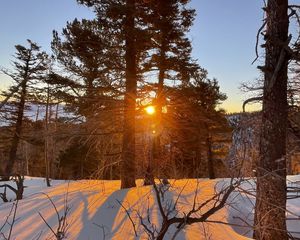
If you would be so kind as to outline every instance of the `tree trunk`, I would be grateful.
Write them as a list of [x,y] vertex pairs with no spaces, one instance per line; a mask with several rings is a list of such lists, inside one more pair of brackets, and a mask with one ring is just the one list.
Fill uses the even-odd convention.
[[21,92],[20,101],[18,107],[17,118],[15,130],[12,140],[12,142],[9,154],[9,160],[6,166],[5,173],[7,178],[9,178],[9,176],[13,175],[13,169],[15,162],[17,158],[17,153],[20,137],[22,131],[23,115],[24,115],[25,101],[27,91],[26,86],[27,88],[27,81],[25,78],[22,82],[21,87]]
[[209,179],[215,179],[214,165],[213,162],[212,145],[212,140],[210,135],[209,132],[206,140],[207,150],[207,163],[208,173]]
[[289,23],[287,14],[288,4],[288,0],[269,0],[266,8],[267,18],[267,30],[265,38],[266,40],[266,55],[264,71],[264,89],[262,119],[262,128],[260,142],[260,160],[258,164],[257,175],[257,191],[255,211],[255,225],[254,238],[258,239],[271,240],[278,239],[283,240],[288,239],[286,228],[285,210],[286,208],[286,139],[287,117],[287,72],[288,60],[284,49],[284,44],[287,44]]
[[148,129],[149,139],[149,150],[148,159],[148,163],[145,176],[144,185],[144,186],[151,185],[154,183],[154,176],[153,172],[154,172],[153,166],[154,154],[154,144],[155,146],[154,140],[155,140],[153,135],[151,134],[153,133],[149,130]]
[[49,124],[48,126],[49,120],[49,109],[50,93],[50,89],[48,85],[47,92],[47,99],[46,106],[45,123],[45,137],[44,142],[45,140],[44,151],[45,162],[46,178],[46,183],[49,188],[51,186],[50,181],[50,171],[49,154]]
[[[154,160],[155,166],[153,167],[157,168],[158,163],[159,164],[162,153],[161,152],[161,140],[162,118],[162,110],[164,102],[165,97],[164,94],[164,83],[166,72],[166,54],[167,42],[166,35],[164,26],[161,26],[160,33],[161,31],[161,43],[159,51],[160,53],[159,58],[159,62],[158,69],[159,67],[158,81],[158,85],[155,105],[156,103],[156,127],[158,128],[154,137]],[[164,1],[160,1],[161,7],[163,7],[165,3],[166,4]],[[166,21],[166,16],[162,15],[163,20],[161,21]]]
[[124,110],[123,145],[122,155],[121,170],[121,188],[128,188],[136,186],[135,181],[135,120],[136,110],[137,80],[137,74],[135,40],[135,25],[134,20],[135,0],[126,0],[126,8],[127,8],[125,24],[126,44],[126,52],[125,56],[126,62],[126,90],[124,102]]
[[[160,53],[159,68],[159,74],[157,94],[156,101],[156,113],[155,118],[156,122],[155,125],[156,129],[156,133],[154,137],[153,154],[154,158],[153,160],[155,164],[154,168],[157,169],[157,165],[159,164],[162,152],[161,149],[161,139],[162,119],[162,111],[164,99],[163,89],[164,87],[165,71],[166,73],[165,62],[166,57],[165,48],[165,44],[163,43],[161,47]],[[164,39],[163,42],[165,42]]]

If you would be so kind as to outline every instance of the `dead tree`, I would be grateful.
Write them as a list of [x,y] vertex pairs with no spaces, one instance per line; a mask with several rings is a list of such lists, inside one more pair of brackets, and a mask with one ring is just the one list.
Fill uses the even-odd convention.
[[16,187],[12,187],[11,185],[7,184],[0,185],[0,188],[4,188],[4,192],[2,193],[0,193],[0,196],[4,202],[8,202],[7,195],[6,196],[7,190],[8,189],[9,189],[13,192],[14,192],[16,196],[16,200],[21,200],[23,198],[24,186],[24,177],[18,174],[13,177],[13,181],[16,183]]
[[[229,197],[234,190],[241,184],[242,180],[240,179],[232,179],[229,184],[216,193],[210,198],[202,203],[198,203],[197,200],[199,189],[199,181],[197,184],[191,209],[186,213],[180,211],[178,205],[180,198],[185,186],[183,188],[174,202],[170,201],[166,198],[166,194],[171,187],[169,184],[159,183],[161,184],[152,183],[157,204],[158,205],[159,213],[162,218],[162,223],[158,226],[151,222],[150,215],[150,211],[148,206],[147,216],[142,216],[138,211],[137,214],[141,225],[148,236],[149,239],[154,240],[163,240],[171,226],[176,225],[177,229],[173,235],[172,239],[175,239],[179,232],[187,226],[195,223],[214,222],[209,220],[209,218],[224,207],[226,206]],[[136,236],[136,225],[131,218],[130,219]],[[129,211],[122,205],[121,205],[125,210],[128,216],[130,216]],[[216,222],[214,223],[228,224],[224,222]]]
[[[230,195],[240,183],[240,181],[235,182],[232,180],[229,186],[225,188],[206,201],[202,203],[197,206],[197,201],[196,203],[197,195],[197,188],[195,195],[192,209],[186,214],[182,217],[177,217],[177,216],[170,218],[164,209],[161,200],[159,191],[156,185],[154,183],[154,188],[160,213],[163,218],[163,222],[160,230],[158,235],[156,239],[159,240],[163,240],[166,233],[171,225],[177,224],[178,232],[175,232],[177,235],[179,231],[183,229],[186,225],[190,225],[196,223],[206,222],[208,219],[210,217],[221,209],[225,206]],[[203,208],[211,203],[213,203],[212,207],[207,210],[203,212]],[[194,215],[197,213],[201,213],[199,217]]]
[[266,17],[265,22],[262,28],[266,25],[266,30],[264,34],[265,44],[262,46],[265,47],[265,66],[259,67],[264,73],[263,103],[262,118],[262,127],[260,139],[260,157],[257,170],[257,191],[255,211],[255,225],[254,238],[267,240],[276,239],[288,239],[285,216],[286,208],[286,145],[287,113],[287,87],[288,55],[287,48],[291,39],[288,35],[289,22],[288,9],[288,0],[268,0],[267,5],[264,9],[266,13]]

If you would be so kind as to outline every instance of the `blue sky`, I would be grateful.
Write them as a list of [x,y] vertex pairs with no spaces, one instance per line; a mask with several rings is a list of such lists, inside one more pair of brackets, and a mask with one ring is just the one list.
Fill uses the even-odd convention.
[[[192,0],[190,5],[197,10],[197,16],[190,34],[194,48],[193,54],[201,66],[208,70],[210,78],[217,78],[221,87],[221,91],[227,94],[228,100],[221,106],[230,112],[241,110],[242,101],[246,96],[239,91],[240,82],[253,81],[259,76],[259,72],[256,68],[256,64],[250,65],[255,57],[255,45],[257,29],[260,27],[262,19],[262,0]],[[65,25],[67,21],[71,21],[75,18],[90,18],[94,15],[90,10],[85,7],[77,5],[76,0],[1,0],[0,15],[0,66],[6,67],[10,67],[10,62],[14,53],[14,45],[19,44],[25,44],[27,38],[39,43],[45,51],[50,52],[50,45],[53,29],[60,31]],[[9,86],[10,79],[0,74],[0,89]]]

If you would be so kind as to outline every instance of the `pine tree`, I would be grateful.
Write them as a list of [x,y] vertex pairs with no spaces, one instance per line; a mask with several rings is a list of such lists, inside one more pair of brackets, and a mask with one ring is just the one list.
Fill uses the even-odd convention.
[[[13,65],[14,70],[12,71],[3,70],[4,73],[11,77],[15,84],[8,91],[3,93],[4,96],[9,96],[10,94],[12,98],[9,103],[14,103],[15,107],[12,114],[12,119],[14,130],[9,153],[9,159],[5,169],[6,178],[10,176],[15,172],[13,172],[14,164],[17,159],[17,152],[20,139],[22,132],[22,128],[25,108],[25,104],[30,98],[31,91],[30,87],[33,84],[41,83],[44,78],[45,71],[48,69],[49,62],[48,57],[46,53],[40,51],[40,47],[35,43],[30,40],[27,40],[29,46],[25,47],[21,45],[15,45],[16,51],[14,58]],[[12,96],[10,92],[14,92]]]
[[165,117],[167,132],[170,134],[174,152],[176,151],[175,162],[181,169],[182,177],[206,177],[215,178],[215,168],[213,163],[214,153],[212,147],[215,142],[219,140],[218,135],[227,133],[228,126],[223,112],[215,109],[219,104],[226,99],[226,95],[220,92],[218,84],[216,80],[211,80],[207,79],[206,73],[203,69],[195,79],[191,79],[189,83],[173,88],[168,87],[168,96],[169,102],[167,106],[168,111]]
[[156,124],[160,130],[159,130],[154,139],[154,161],[159,163],[161,156],[161,134],[163,128],[162,109],[165,104],[166,106],[165,84],[169,85],[171,80],[178,84],[187,83],[195,72],[200,68],[191,57],[191,53],[192,49],[190,41],[186,35],[190,28],[194,19],[195,14],[195,10],[187,8],[188,2],[190,1],[174,0],[168,0],[164,1],[154,0],[145,4],[146,12],[146,16],[150,37],[151,35],[151,44],[148,49],[149,53],[149,57],[145,59],[144,65],[145,71],[157,71],[157,84],[154,85],[153,91],[155,92],[156,96],[154,103],[156,110]]
[[65,92],[63,96],[70,107],[73,113],[80,115],[85,117],[86,122],[91,124],[91,120],[96,116],[103,106],[108,107],[113,101],[113,99],[119,96],[118,89],[118,80],[121,76],[120,52],[113,46],[114,40],[110,33],[102,28],[96,20],[84,20],[79,21],[76,19],[72,22],[68,22],[66,27],[62,31],[62,36],[60,37],[57,31],[53,32],[52,48],[60,67],[64,69],[64,75],[52,74],[52,81],[57,83],[69,90]]
[[164,1],[154,0],[147,4],[148,8],[148,13],[146,17],[152,44],[150,50],[155,51],[144,64],[147,69],[156,70],[158,71],[158,82],[156,91],[158,112],[161,112],[161,108],[164,100],[163,93],[163,88],[166,80],[187,82],[191,77],[199,68],[191,56],[192,49],[190,39],[188,39],[187,35],[193,22],[196,10],[187,8],[189,1],[183,0],[168,0]]
[[116,1],[96,0],[98,1],[88,0],[78,0],[78,2],[94,8],[97,16],[97,20],[99,24],[104,27],[105,31],[112,32],[114,33],[114,39],[118,40],[114,46],[115,47],[121,49],[121,63],[123,63],[124,89],[123,141],[121,168],[121,188],[135,187],[135,176],[136,172],[135,161],[135,132],[136,110],[137,88],[138,82],[141,78],[139,63],[144,57],[144,50],[148,42],[140,39],[145,39],[146,31],[142,21],[137,22],[137,17],[140,20],[141,15],[142,1],[128,0]]
[[122,151],[121,174],[121,188],[128,188],[136,186],[135,181],[135,125],[136,111],[137,85],[137,61],[135,44],[136,40],[135,31],[135,18],[134,16],[136,0],[126,0],[126,13],[124,26],[126,51],[125,55],[126,67],[125,74],[126,82],[126,86],[124,102],[124,110],[123,145]]

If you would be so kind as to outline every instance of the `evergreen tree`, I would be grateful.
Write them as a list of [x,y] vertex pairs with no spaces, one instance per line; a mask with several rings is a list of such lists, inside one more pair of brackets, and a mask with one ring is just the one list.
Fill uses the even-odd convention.
[[78,21],[76,18],[73,22],[69,22],[66,27],[62,29],[62,37],[59,36],[58,32],[54,31],[53,34],[52,48],[60,66],[65,70],[63,75],[52,74],[52,82],[57,83],[72,90],[66,91],[63,96],[70,107],[73,113],[86,117],[86,122],[90,123],[90,120],[94,118],[103,106],[108,107],[112,102],[113,98],[118,97],[118,81],[121,77],[121,72],[120,54],[116,48],[113,48],[113,37],[98,24],[96,20],[86,20]]
[[[13,63],[14,70],[12,71],[3,70],[4,73],[11,77],[15,84],[8,91],[3,93],[4,96],[8,96],[11,95],[13,100],[9,101],[14,104],[14,109],[12,112],[12,123],[14,127],[14,131],[11,143],[9,154],[9,159],[5,169],[6,178],[13,174],[13,168],[17,158],[17,152],[20,139],[22,132],[22,128],[26,101],[30,99],[32,91],[31,86],[35,84],[41,83],[44,78],[45,72],[48,69],[49,61],[48,57],[46,53],[40,51],[40,47],[35,43],[30,40],[27,40],[29,46],[25,47],[21,45],[15,45],[16,50],[15,59]],[[12,96],[10,92],[14,92]]]
[[124,114],[123,137],[122,159],[121,166],[121,188],[135,187],[135,146],[135,123],[136,113],[137,83],[137,58],[136,54],[137,52],[135,46],[136,41],[135,30],[135,19],[134,15],[135,11],[135,0],[126,0],[126,10],[124,27],[125,35],[125,39],[126,51],[125,55],[126,67],[125,74],[126,82],[126,86],[124,102]]
[[158,131],[154,138],[154,160],[158,162],[161,157],[161,131],[163,128],[162,109],[166,102],[165,85],[169,85],[172,81],[177,84],[187,83],[193,76],[199,68],[191,56],[192,47],[191,46],[190,39],[188,39],[187,34],[193,22],[195,14],[195,10],[187,8],[189,1],[175,0],[168,0],[164,1],[154,0],[145,3],[146,12],[145,17],[150,36],[151,36],[151,44],[147,50],[149,54],[145,60],[143,66],[145,71],[157,72],[157,80],[152,90],[156,95],[154,102],[156,110],[156,123],[160,131]]
[[213,159],[213,152],[212,147],[215,141],[220,141],[219,135],[228,132],[228,125],[224,113],[216,108],[220,103],[226,99],[226,95],[220,92],[218,84],[216,80],[211,80],[207,79],[206,73],[203,69],[198,76],[186,84],[177,87],[169,88],[167,98],[169,102],[167,106],[168,111],[165,117],[167,132],[169,132],[174,152],[176,152],[175,161],[179,169],[181,168],[182,177],[206,177],[215,178],[215,169]]
[[123,71],[125,84],[124,89],[124,99],[123,132],[123,143],[121,167],[121,188],[135,187],[135,176],[136,172],[135,161],[135,131],[136,109],[137,90],[138,80],[140,80],[139,64],[141,59],[144,58],[143,50],[147,44],[146,41],[140,40],[145,38],[142,33],[146,33],[144,25],[136,20],[143,15],[139,15],[141,9],[136,6],[141,3],[141,1],[131,0],[114,1],[98,0],[78,0],[78,2],[94,8],[97,15],[97,20],[100,25],[104,27],[105,31],[112,32],[114,33],[114,39],[118,39],[117,43],[114,47],[121,49],[121,59],[123,59],[124,67]]
[[151,38],[151,46],[150,51],[154,52],[153,54],[149,54],[149,58],[146,60],[144,65],[147,70],[154,70],[158,71],[158,80],[157,89],[155,90],[157,97],[156,102],[158,113],[161,113],[161,109],[164,102],[163,89],[167,80],[174,81],[188,82],[191,77],[199,68],[191,56],[192,49],[190,39],[186,36],[193,22],[195,14],[195,10],[187,8],[189,1],[185,0],[168,0],[164,1],[154,0],[147,4],[148,8],[148,13],[146,16],[148,26]]

